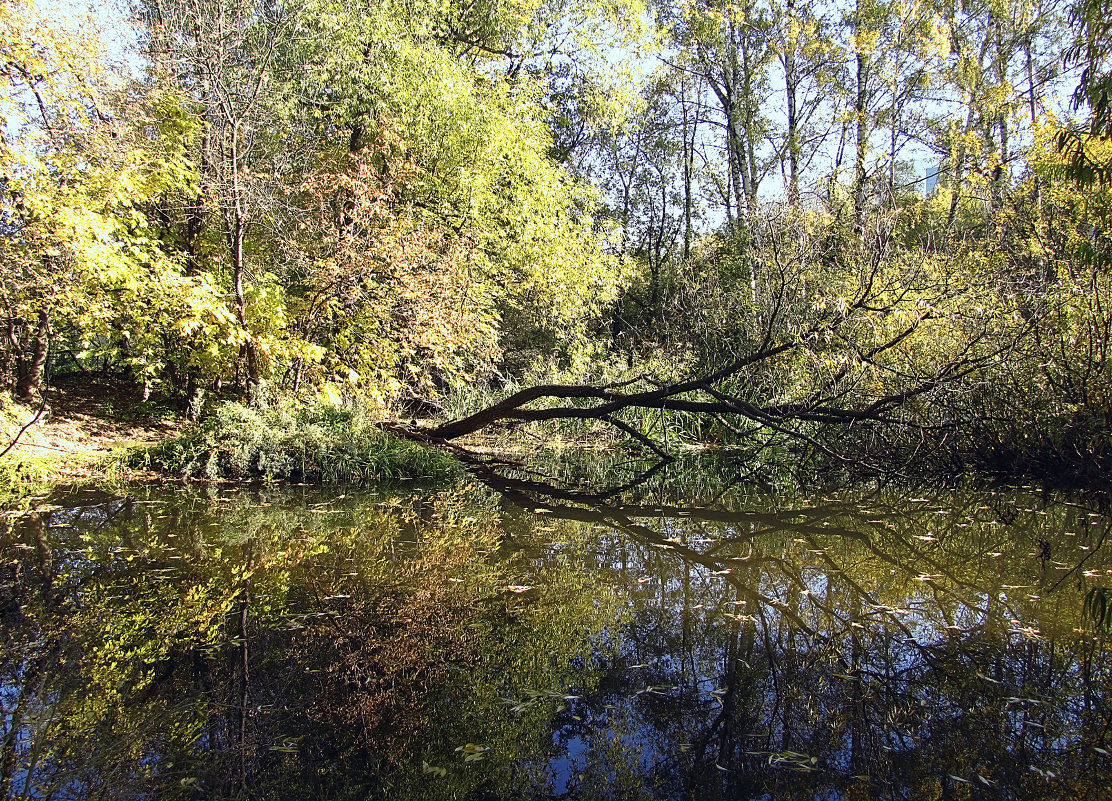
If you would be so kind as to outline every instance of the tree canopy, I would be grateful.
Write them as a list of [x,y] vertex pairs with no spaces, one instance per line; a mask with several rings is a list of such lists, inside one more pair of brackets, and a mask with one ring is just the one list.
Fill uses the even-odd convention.
[[17,397],[30,399],[43,387],[47,370],[113,372],[201,414],[209,397],[237,397],[260,405],[290,396],[366,405],[384,419],[452,413],[457,418],[419,436],[454,437],[496,420],[595,419],[663,454],[659,433],[670,427],[689,440],[751,441],[755,430],[840,454],[822,431],[833,426],[852,432],[858,447],[908,454],[925,442],[947,463],[1021,464],[1064,459],[1075,442],[1030,435],[1035,422],[1095,445],[1109,418],[1106,343],[1108,31],[1102,4],[838,1],[802,6],[793,0],[434,3],[385,0],[141,0],[130,9],[137,48],[124,59],[104,46],[95,18],[50,16],[30,0],[0,8],[3,317],[2,371]]

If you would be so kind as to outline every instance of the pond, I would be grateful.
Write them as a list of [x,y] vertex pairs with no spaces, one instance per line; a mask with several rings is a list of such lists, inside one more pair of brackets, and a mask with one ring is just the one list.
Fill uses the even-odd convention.
[[606,491],[587,491],[524,474],[505,480],[484,469],[452,486],[343,488],[136,485],[115,494],[85,490],[60,495],[0,528],[0,703],[3,707],[1,795],[12,798],[648,799],[1107,798],[1112,791],[1111,520],[1103,500],[1016,488],[865,487],[817,492],[742,484],[713,487],[660,474]]

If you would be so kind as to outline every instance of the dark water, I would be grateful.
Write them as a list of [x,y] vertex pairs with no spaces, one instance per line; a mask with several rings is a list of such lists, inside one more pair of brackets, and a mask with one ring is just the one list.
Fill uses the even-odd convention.
[[665,480],[615,493],[541,492],[534,481],[488,485],[473,479],[448,488],[355,490],[130,487],[123,496],[89,492],[61,497],[0,527],[0,699],[3,709],[2,796],[35,798],[622,799],[1112,798],[1112,635],[1112,563],[1107,508],[1093,499],[1048,496],[1028,489],[950,490],[863,489],[841,492],[678,489]]

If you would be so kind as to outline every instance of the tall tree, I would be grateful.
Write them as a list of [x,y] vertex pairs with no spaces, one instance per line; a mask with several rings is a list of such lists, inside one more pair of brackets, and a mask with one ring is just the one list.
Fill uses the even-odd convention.
[[187,93],[203,126],[198,157],[204,194],[223,235],[234,310],[238,319],[248,395],[253,398],[261,388],[265,350],[252,323],[248,283],[252,274],[246,249],[252,228],[263,225],[277,194],[268,186],[274,183],[273,159],[284,147],[281,133],[285,125],[281,94],[281,77],[275,74],[280,49],[289,48],[297,37],[296,22],[301,5],[299,0],[264,2],[257,0],[146,0],[140,11],[147,24],[146,51],[156,70]]
[[728,221],[742,221],[756,209],[760,185],[766,177],[771,163],[764,145],[769,122],[762,110],[770,93],[769,68],[774,58],[769,36],[770,22],[765,8],[750,0],[742,3],[709,1],[692,4],[660,4],[657,8],[659,23],[667,29],[671,47],[676,51],[676,66],[703,81],[717,99],[718,111],[712,124],[720,132],[719,143],[725,162],[725,193],[723,197],[723,211]]

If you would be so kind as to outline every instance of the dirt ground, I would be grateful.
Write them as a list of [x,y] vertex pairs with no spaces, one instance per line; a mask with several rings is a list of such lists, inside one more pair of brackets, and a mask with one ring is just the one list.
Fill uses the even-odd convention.
[[[63,456],[68,455],[99,456],[124,447],[152,443],[173,434],[181,425],[180,418],[169,408],[153,403],[140,403],[140,389],[130,383],[89,376],[68,376],[54,382],[47,392],[47,406],[40,419],[26,430],[7,456]],[[0,450],[7,446],[23,424],[32,418],[39,407],[37,403],[31,406],[8,405],[6,409]]]

